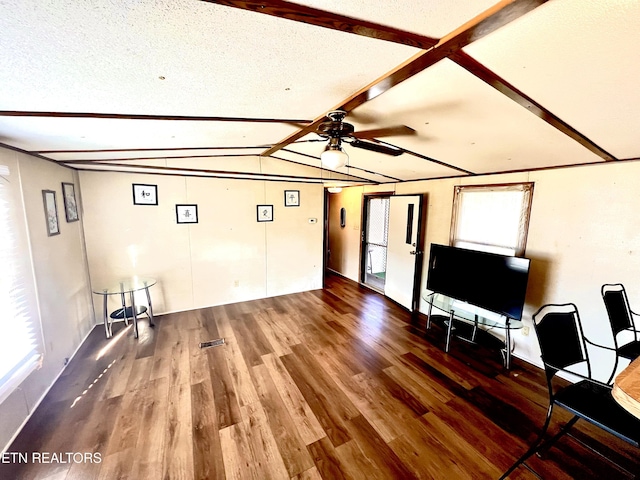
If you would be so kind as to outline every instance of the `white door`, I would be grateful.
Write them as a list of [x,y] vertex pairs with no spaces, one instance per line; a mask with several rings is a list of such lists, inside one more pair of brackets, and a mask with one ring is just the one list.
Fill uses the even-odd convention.
[[390,197],[387,257],[385,295],[410,310],[414,310],[417,292],[415,287],[416,275],[419,279],[422,256],[421,233],[422,195],[400,195]]

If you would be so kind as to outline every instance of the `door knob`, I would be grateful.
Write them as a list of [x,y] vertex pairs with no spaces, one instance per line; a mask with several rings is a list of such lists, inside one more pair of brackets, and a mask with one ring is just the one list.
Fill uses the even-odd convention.
[[412,254],[410,255],[416,255],[417,253],[415,250],[408,253]]

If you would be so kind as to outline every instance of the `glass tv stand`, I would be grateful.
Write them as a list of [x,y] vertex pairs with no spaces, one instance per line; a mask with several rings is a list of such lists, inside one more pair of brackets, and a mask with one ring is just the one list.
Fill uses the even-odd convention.
[[[449,352],[452,336],[471,343],[485,344],[489,346],[495,345],[503,355],[503,364],[506,369],[511,369],[511,329],[521,329],[523,325],[521,321],[514,320],[503,315],[497,314],[439,293],[424,292],[423,298],[429,305],[428,310],[426,328],[431,328],[432,321],[437,316],[444,316],[435,314],[434,309],[445,314],[445,325],[447,329],[445,348],[445,352]],[[493,329],[505,330],[505,341],[488,332]]]

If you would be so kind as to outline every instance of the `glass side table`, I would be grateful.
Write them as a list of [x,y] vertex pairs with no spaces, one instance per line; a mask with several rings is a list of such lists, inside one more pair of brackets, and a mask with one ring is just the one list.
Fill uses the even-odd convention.
[[[103,296],[103,314],[104,318],[105,334],[108,339],[112,336],[112,325],[114,320],[123,319],[128,325],[128,319],[132,319],[134,333],[134,337],[138,339],[138,331],[137,316],[143,313],[147,313],[149,317],[149,326],[154,326],[152,304],[149,292],[149,288],[157,283],[156,279],[148,277],[143,277],[135,276],[130,278],[124,279],[103,287],[92,289],[93,293]],[[108,314],[108,297],[111,295],[120,295],[121,299],[122,308]],[[145,290],[148,303],[148,308],[145,306],[136,306],[134,297],[134,293],[141,290]],[[126,297],[127,293],[129,297],[130,306],[126,306]]]
[[[510,369],[511,363],[511,329],[521,329],[523,325],[521,321],[515,320],[503,315],[497,314],[442,294],[426,292],[422,297],[428,304],[427,322],[426,329],[431,328],[433,309],[443,312],[448,318],[445,322],[447,329],[445,352],[449,352],[452,334],[456,330],[455,336],[471,343],[482,343],[480,338],[488,335],[492,337],[493,341],[503,353],[503,364],[506,369]],[[504,342],[496,336],[492,335],[487,331],[494,328],[505,330],[505,338]]]

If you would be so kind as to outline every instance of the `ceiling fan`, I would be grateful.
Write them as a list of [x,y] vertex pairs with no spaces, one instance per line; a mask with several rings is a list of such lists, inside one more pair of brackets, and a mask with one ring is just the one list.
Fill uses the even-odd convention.
[[321,163],[328,168],[335,169],[345,166],[349,157],[342,147],[343,142],[348,143],[350,146],[388,155],[395,156],[401,155],[404,151],[399,148],[377,141],[378,137],[402,135],[412,135],[416,133],[414,129],[403,125],[355,132],[353,125],[343,121],[348,112],[341,110],[335,110],[327,114],[328,120],[319,124],[316,130],[317,134],[324,139],[329,139],[325,150],[321,155]]

